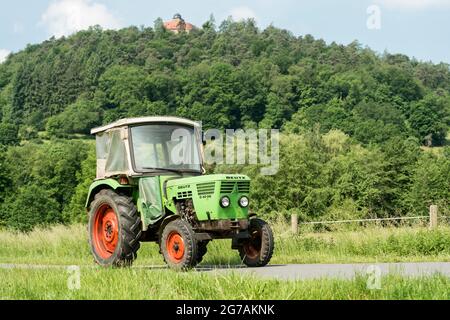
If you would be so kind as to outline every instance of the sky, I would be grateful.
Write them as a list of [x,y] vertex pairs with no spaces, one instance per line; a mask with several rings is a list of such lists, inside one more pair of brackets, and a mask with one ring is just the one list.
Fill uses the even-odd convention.
[[168,20],[176,13],[180,13],[188,21],[200,27],[213,13],[217,24],[230,16],[235,20],[254,18],[261,29],[271,25],[288,30],[297,36],[310,34],[317,38],[322,38],[328,43],[348,44],[354,40],[379,52],[402,53],[419,60],[450,63],[450,0],[317,0],[313,1],[299,0],[248,0],[244,1],[230,0],[215,1],[207,0],[172,0],[168,1],[150,0],[0,0],[0,63],[4,62],[9,53],[22,50],[29,44],[39,43],[53,36],[60,37],[85,29],[92,25],[100,25],[105,29],[116,29],[132,25],[139,26],[151,26],[158,17]]

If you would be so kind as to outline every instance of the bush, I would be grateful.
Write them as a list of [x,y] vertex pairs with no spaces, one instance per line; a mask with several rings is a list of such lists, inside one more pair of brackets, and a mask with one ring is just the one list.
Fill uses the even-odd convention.
[[448,211],[450,195],[449,158],[441,155],[435,155],[421,151],[416,139],[391,139],[380,146],[371,146],[363,147],[339,130],[332,130],[322,136],[317,129],[300,135],[282,135],[280,143],[280,167],[278,173],[272,176],[260,175],[260,167],[253,165],[217,166],[212,170],[217,173],[243,173],[252,177],[251,194],[251,206],[254,211],[267,217],[283,215],[286,219],[295,212],[303,221],[318,220],[362,219],[367,218],[400,216],[408,214],[423,214],[429,204],[434,203]]
[[99,110],[92,101],[81,99],[66,108],[64,112],[61,113],[48,119],[46,126],[46,129],[49,135],[55,137],[66,137],[71,134],[89,134],[91,128],[100,124],[100,114]]
[[86,213],[85,203],[87,198],[89,188],[96,176],[96,157],[94,145],[92,144],[89,149],[87,158],[81,163],[81,170],[77,174],[77,186],[73,191],[73,195],[71,199],[69,204],[65,207],[63,215],[65,221],[76,222],[87,222],[88,217]]
[[11,198],[6,200],[5,204],[3,206],[2,211],[5,212],[4,217],[6,221],[6,226],[15,229],[22,231],[31,231],[35,226],[46,225],[53,223],[62,223],[63,221],[58,202],[53,198],[51,193],[42,186],[34,185],[30,185],[19,188],[18,192]]
[[77,174],[80,170],[81,162],[86,158],[88,148],[84,142],[74,141],[69,142],[55,141],[51,144],[38,144],[28,143],[23,146],[9,148],[0,161],[0,165],[4,178],[0,174],[0,188],[3,188],[0,199],[0,224],[6,225],[11,228],[28,231],[34,226],[68,222],[62,213],[73,197],[74,190],[78,183]]
[[440,209],[440,214],[450,216],[450,157],[445,155],[440,157],[429,153],[422,154],[413,170],[411,184],[409,189],[404,195],[404,202],[409,211],[413,215],[426,215],[428,208],[431,204],[436,204]]

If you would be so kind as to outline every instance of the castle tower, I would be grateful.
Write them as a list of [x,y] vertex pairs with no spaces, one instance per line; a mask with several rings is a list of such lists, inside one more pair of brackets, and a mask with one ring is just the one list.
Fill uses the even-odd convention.
[[185,21],[179,13],[176,13],[173,17],[173,19],[168,21],[164,22],[164,28],[175,33],[184,32],[189,32],[193,29],[195,28],[192,24]]

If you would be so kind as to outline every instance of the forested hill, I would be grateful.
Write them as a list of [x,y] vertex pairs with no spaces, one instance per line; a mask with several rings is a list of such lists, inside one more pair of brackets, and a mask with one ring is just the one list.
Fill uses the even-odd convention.
[[327,44],[308,35],[298,37],[289,32],[271,26],[262,31],[251,20],[238,23],[227,21],[216,27],[211,20],[193,32],[176,35],[163,29],[160,19],[152,29],[131,27],[117,31],[102,31],[99,27],[83,31],[67,38],[51,39],[41,44],[29,46],[0,65],[0,144],[13,144],[36,138],[38,132],[45,131],[48,137],[63,137],[76,133],[88,133],[91,127],[123,117],[168,114],[202,120],[207,127],[227,128],[272,127],[300,133],[319,124],[322,132],[338,128],[363,144],[380,143],[394,137],[416,137],[422,144],[438,146],[444,144],[449,124],[450,104],[450,73],[448,65],[420,62],[400,54],[379,54],[355,42],[348,45]]

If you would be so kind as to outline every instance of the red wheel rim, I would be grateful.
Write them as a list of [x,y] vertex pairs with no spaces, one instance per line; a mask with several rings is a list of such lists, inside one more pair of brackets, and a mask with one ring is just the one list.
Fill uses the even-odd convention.
[[246,256],[251,259],[255,259],[259,256],[261,249],[261,233],[257,231],[253,231],[251,235],[251,238],[243,245],[244,251]]
[[93,236],[93,240],[96,251],[101,258],[106,259],[112,256],[117,246],[118,240],[118,228],[119,226],[117,216],[113,209],[109,205],[105,204],[100,206],[95,215],[94,223]]
[[174,231],[172,232],[171,232],[167,238],[166,243],[166,247],[168,254],[169,257],[173,262],[178,263],[183,259],[185,251],[185,247],[183,238],[182,237],[178,232]]

